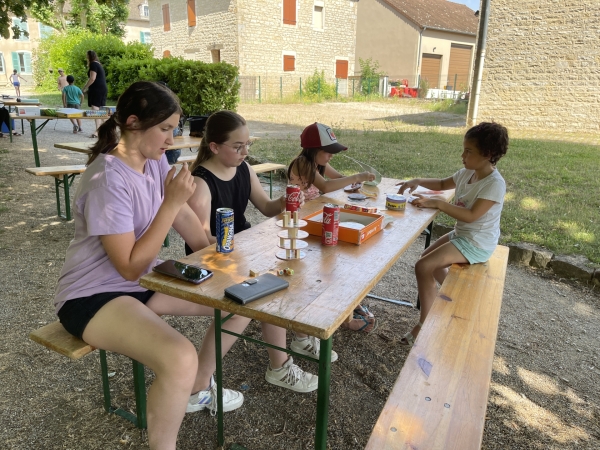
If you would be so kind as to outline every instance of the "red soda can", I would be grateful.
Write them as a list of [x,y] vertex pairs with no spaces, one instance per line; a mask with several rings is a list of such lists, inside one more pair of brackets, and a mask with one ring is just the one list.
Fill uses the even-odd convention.
[[301,188],[297,185],[287,185],[286,190],[286,211],[295,212],[300,208],[300,194]]
[[332,246],[336,246],[338,242],[339,222],[340,206],[329,203],[324,206],[323,211],[322,240],[322,245]]

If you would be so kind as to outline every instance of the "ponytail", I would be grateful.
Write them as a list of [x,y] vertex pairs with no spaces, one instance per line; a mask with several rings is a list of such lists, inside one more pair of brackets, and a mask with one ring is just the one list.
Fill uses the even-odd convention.
[[291,180],[292,168],[295,166],[299,179],[304,183],[310,185],[314,183],[317,170],[323,177],[325,172],[325,166],[318,165],[316,161],[316,157],[321,148],[312,148],[310,149],[303,149],[299,155],[290,163],[288,170],[288,180]]
[[119,126],[115,117],[117,114],[113,114],[98,128],[98,140],[91,148],[91,152],[86,165],[90,165],[97,157],[101,153],[107,153],[113,150],[118,143],[120,137],[116,127]]

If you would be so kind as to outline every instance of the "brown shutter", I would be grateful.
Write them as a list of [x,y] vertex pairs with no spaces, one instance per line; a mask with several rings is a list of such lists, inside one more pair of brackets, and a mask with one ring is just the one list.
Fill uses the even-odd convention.
[[[470,90],[469,85],[472,50],[472,46],[457,44],[451,44],[450,58],[449,63],[448,76],[447,85],[452,85],[454,90],[466,91]],[[455,77],[456,75],[456,86],[454,86]]]
[[167,58],[171,57],[171,52],[169,50],[165,50],[164,52],[163,50],[163,58]]
[[295,71],[295,56],[291,55],[284,55],[283,58],[284,71]]
[[283,24],[296,25],[296,0],[283,0]]
[[170,21],[169,4],[164,4],[162,5],[163,23],[164,31],[170,31]]
[[187,6],[188,26],[192,27],[196,26],[196,17],[195,0],[187,0]]
[[439,88],[439,83],[441,63],[441,55],[427,54],[422,54],[421,79],[427,80],[429,84],[429,88],[434,89]]
[[336,72],[335,77],[338,78],[343,79],[347,79],[348,77],[348,61],[344,60],[336,60]]

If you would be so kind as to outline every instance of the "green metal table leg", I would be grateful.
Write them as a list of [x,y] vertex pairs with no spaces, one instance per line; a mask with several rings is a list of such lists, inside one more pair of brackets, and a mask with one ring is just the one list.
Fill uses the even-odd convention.
[[9,134],[11,144],[13,141],[13,131],[12,126],[13,120],[10,116],[10,106],[9,108]]
[[167,235],[164,240],[163,245],[163,247],[169,247],[170,245],[169,235],[167,233]]
[[[71,220],[70,200],[69,185],[70,185],[69,181],[69,175],[64,173],[63,178],[63,184],[65,196],[65,202],[66,220]],[[74,180],[74,175],[71,181],[71,183],[73,178]]]
[[426,237],[425,248],[428,248],[430,245],[433,229],[433,220],[428,226],[426,230]]
[[328,339],[321,340],[320,347],[318,390],[317,399],[316,432],[315,430],[315,450],[326,450],[327,446],[327,434],[330,387],[331,363],[332,337]]
[[62,217],[61,213],[60,196],[60,179],[57,177],[55,177],[55,190],[57,205],[57,216]]
[[223,406],[222,383],[222,361],[221,328],[222,324],[221,319],[221,310],[215,309],[214,319],[215,323],[215,339],[216,361],[216,373],[217,395],[217,406],[218,446],[223,448],[224,442]]
[[147,428],[146,405],[146,397],[145,382],[144,365],[135,360],[131,359],[133,367],[134,391],[135,392],[136,404],[137,427],[143,429]]
[[30,124],[34,154],[36,168],[41,166],[39,156],[37,138],[37,134],[36,123],[35,119],[31,119]]
[[99,350],[100,354],[101,372],[103,388],[104,400],[104,407],[107,412],[111,413],[111,403],[110,388],[108,376],[108,372],[106,354],[106,350]]
[[272,187],[273,175],[273,171],[271,171],[270,173],[269,171],[270,187],[270,197],[272,200]]

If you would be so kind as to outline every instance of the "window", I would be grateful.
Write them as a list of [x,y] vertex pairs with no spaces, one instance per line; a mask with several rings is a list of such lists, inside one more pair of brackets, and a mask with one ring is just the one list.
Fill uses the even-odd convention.
[[283,0],[283,23],[289,25],[296,25],[296,0]]
[[163,29],[165,32],[170,31],[170,19],[169,4],[164,4],[162,5],[163,25]]
[[287,72],[288,71],[295,71],[295,55],[285,55],[284,53],[283,58],[283,70]]
[[19,73],[32,74],[31,61],[31,52],[18,51],[20,52],[12,52],[13,69],[16,69]]
[[187,0],[187,9],[188,27],[195,27],[196,25],[196,15],[195,0]]
[[148,31],[141,31],[140,34],[140,42],[143,43],[149,44],[152,42],[151,39],[151,33]]
[[140,14],[141,17],[149,17],[149,7],[147,4],[143,4],[139,6]]
[[5,67],[3,53],[0,52],[0,73],[5,73]]
[[218,49],[214,50],[211,50],[211,53],[212,63],[217,63],[221,62],[220,50]]
[[41,39],[43,39],[47,38],[53,34],[54,30],[52,27],[39,23],[39,34]]
[[313,19],[313,28],[317,30],[323,30],[324,26],[324,20],[323,5],[319,2],[315,2],[314,8]]
[[16,26],[22,31],[18,40],[21,41],[29,41],[28,32],[28,26],[26,22],[22,22],[20,19],[14,18],[13,19],[13,26]]

